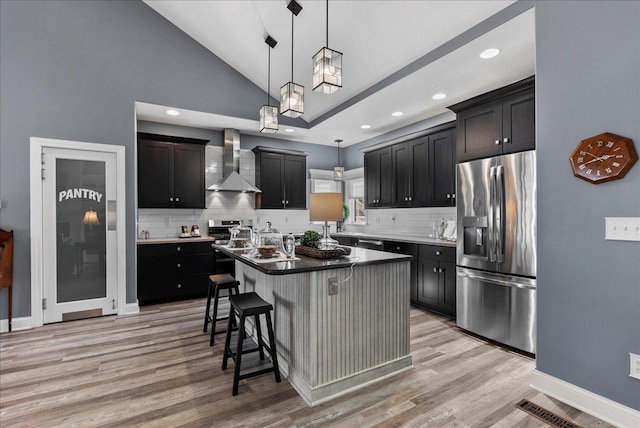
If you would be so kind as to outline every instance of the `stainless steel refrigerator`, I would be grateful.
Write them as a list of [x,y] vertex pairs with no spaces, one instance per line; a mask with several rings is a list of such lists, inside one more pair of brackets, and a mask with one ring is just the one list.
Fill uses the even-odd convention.
[[535,353],[536,331],[536,162],[535,151],[523,152],[457,164],[457,276],[456,280],[457,300],[457,325],[466,330],[528,352]]

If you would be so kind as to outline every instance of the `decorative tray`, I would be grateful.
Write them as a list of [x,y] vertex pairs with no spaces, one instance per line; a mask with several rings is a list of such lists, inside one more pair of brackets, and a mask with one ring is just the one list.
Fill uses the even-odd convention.
[[334,249],[328,250],[322,250],[315,248],[304,246],[296,246],[295,248],[296,254],[300,254],[315,258],[324,259],[336,258],[340,257],[347,256],[351,253],[351,247],[339,246]]

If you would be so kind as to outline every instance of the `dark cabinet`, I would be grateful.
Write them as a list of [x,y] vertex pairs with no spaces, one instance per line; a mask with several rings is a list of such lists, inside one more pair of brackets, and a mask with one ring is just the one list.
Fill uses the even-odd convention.
[[456,279],[455,248],[426,245],[420,245],[418,249],[417,274],[417,296],[413,304],[451,316],[455,316],[456,310]]
[[400,254],[410,255],[414,257],[410,263],[410,298],[411,302],[416,302],[418,297],[418,245],[414,243],[399,242],[393,241],[384,241],[383,248],[384,251]]
[[305,152],[289,151],[260,147],[254,148],[256,167],[256,185],[262,192],[256,194],[256,209],[306,209],[307,180],[306,157]]
[[426,136],[392,146],[392,166],[393,170],[392,205],[395,207],[417,207],[428,206],[429,200],[429,194],[428,190],[429,180],[429,152],[428,147],[429,141],[429,137]]
[[457,162],[535,149],[535,98],[534,79],[530,78],[508,86],[457,104],[449,108],[457,113]]
[[205,208],[205,150],[204,145],[164,141],[154,139],[138,137],[138,207],[143,208]]
[[198,243],[157,244],[146,244],[138,246],[137,257],[137,293],[140,304],[145,304],[158,301],[166,301],[192,298],[207,297],[208,276],[215,272],[214,253],[210,242],[200,242]]
[[428,130],[423,136],[366,153],[364,158],[365,178],[365,202],[367,208],[388,207],[411,207],[450,206],[455,205],[455,130],[451,122]]
[[386,147],[369,152],[364,155],[365,195],[365,208],[387,207],[391,206],[392,200],[392,154],[391,147]]
[[451,128],[431,135],[429,137],[429,174],[428,178],[429,190],[429,206],[455,206],[455,128]]

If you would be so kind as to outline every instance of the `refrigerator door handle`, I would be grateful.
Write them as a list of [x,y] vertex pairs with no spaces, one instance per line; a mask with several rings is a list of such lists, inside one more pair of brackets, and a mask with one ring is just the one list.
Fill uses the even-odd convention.
[[504,187],[504,167],[500,165],[496,167],[496,191],[497,207],[495,211],[495,222],[494,226],[495,230],[495,245],[496,261],[503,264],[504,260],[503,229],[504,225],[504,206],[505,202]]
[[489,183],[490,187],[489,192],[489,204],[488,211],[489,209],[488,222],[488,242],[489,262],[496,262],[495,241],[495,222],[496,200],[496,167],[492,166],[490,169]]
[[479,274],[473,273],[466,271],[462,272],[458,271],[456,276],[460,277],[473,279],[485,282],[502,286],[515,288],[532,290],[536,290],[536,286],[529,284],[521,282],[504,279],[493,278]]

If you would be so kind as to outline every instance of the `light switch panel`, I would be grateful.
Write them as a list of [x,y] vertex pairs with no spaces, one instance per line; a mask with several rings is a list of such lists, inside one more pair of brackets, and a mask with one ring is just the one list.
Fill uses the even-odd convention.
[[640,217],[605,217],[605,240],[639,241],[640,241]]

